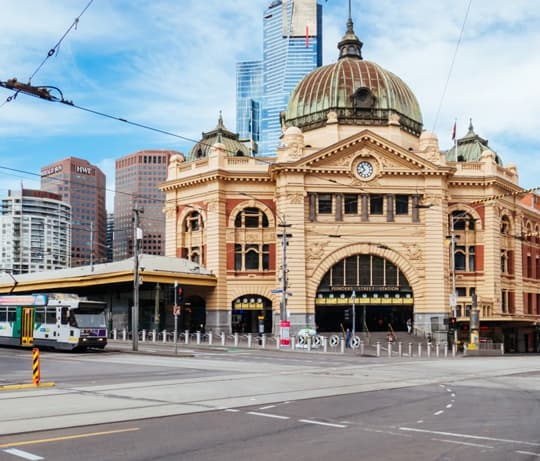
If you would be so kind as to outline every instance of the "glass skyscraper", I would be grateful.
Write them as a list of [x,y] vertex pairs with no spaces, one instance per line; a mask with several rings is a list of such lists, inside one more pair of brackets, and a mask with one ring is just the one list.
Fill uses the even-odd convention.
[[258,143],[258,154],[263,155],[274,155],[278,146],[281,133],[280,113],[286,109],[289,96],[294,88],[307,73],[322,65],[322,6],[315,0],[276,0],[271,2],[264,13],[263,22],[263,61],[242,62],[237,65],[237,130],[242,138],[251,138]]

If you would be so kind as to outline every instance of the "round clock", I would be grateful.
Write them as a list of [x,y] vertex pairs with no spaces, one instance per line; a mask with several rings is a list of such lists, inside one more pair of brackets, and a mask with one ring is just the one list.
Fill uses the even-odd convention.
[[372,176],[374,171],[373,165],[368,161],[362,161],[357,164],[356,170],[358,174],[361,178],[368,178]]

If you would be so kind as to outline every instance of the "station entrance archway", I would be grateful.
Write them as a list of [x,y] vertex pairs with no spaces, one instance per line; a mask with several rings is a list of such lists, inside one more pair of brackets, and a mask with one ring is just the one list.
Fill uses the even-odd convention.
[[247,294],[235,299],[232,304],[232,312],[231,325],[233,333],[272,333],[272,302],[267,298],[251,294]]
[[337,262],[323,277],[318,287],[315,302],[315,316],[318,332],[334,332],[353,327],[353,319],[356,332],[366,331],[387,331],[391,328],[396,331],[406,331],[406,321],[413,318],[414,300],[412,289],[407,279],[401,270],[392,262],[379,256],[370,254],[360,254],[347,257]]

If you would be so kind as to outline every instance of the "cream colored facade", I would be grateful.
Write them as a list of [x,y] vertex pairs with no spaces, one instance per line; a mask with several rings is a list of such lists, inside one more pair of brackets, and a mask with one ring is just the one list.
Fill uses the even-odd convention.
[[[521,190],[515,165],[501,165],[496,154],[486,147],[477,160],[449,161],[447,153],[441,151],[436,135],[426,130],[415,134],[392,109],[383,123],[363,123],[360,116],[352,123],[342,123],[340,113],[328,109],[325,122],[302,129],[288,125],[275,158],[237,157],[218,138],[207,157],[187,159],[179,155],[171,157],[167,182],[160,187],[166,194],[166,255],[191,258],[213,272],[217,279],[217,287],[205,297],[206,329],[257,332],[263,323],[265,332],[277,333],[284,294],[275,291],[286,288],[286,315],[294,331],[309,325],[325,332],[351,323],[350,310],[354,306],[355,330],[404,330],[406,318],[412,317],[416,331],[446,337],[449,318],[456,316],[459,338],[469,340],[469,310],[477,297],[481,340],[505,341],[508,350],[529,351],[539,346],[535,324],[540,321],[540,257],[538,232],[540,224],[540,196]],[[343,42],[352,40],[352,24]],[[286,258],[282,237],[286,233]],[[450,298],[455,287],[455,307]],[[198,295],[188,288],[187,297]]]

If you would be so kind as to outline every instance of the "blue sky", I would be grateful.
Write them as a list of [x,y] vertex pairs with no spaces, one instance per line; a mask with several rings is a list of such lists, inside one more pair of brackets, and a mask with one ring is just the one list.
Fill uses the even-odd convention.
[[[33,85],[48,85],[60,88],[65,98],[82,106],[171,132],[193,140],[214,127],[221,109],[226,127],[235,131],[235,62],[260,58],[262,53],[262,15],[270,0],[94,0],[77,25],[63,40],[57,54],[48,59],[32,81]],[[537,0],[473,0],[449,81],[447,77],[470,0],[352,0],[352,8],[355,31],[364,44],[363,56],[400,76],[416,94],[422,109],[425,129],[436,131],[442,150],[451,147],[451,127],[457,118],[457,136],[463,136],[472,117],[476,133],[490,141],[490,147],[500,155],[504,164],[516,163],[523,188],[540,186],[540,86],[537,81],[540,74],[540,11]],[[109,190],[114,188],[114,160],[141,149],[173,149],[186,153],[194,143],[99,117],[70,107],[21,95],[0,107],[0,196],[6,195],[8,188],[39,187],[39,167],[70,156],[81,157],[100,167],[107,176]],[[18,2],[3,2],[0,20],[0,81],[14,77],[25,82],[84,8],[89,0],[22,0]],[[344,33],[348,7],[346,0],[319,0],[324,10],[324,65],[337,60],[336,44]],[[13,93],[0,87],[0,105]],[[7,167],[28,173],[12,172]]]

